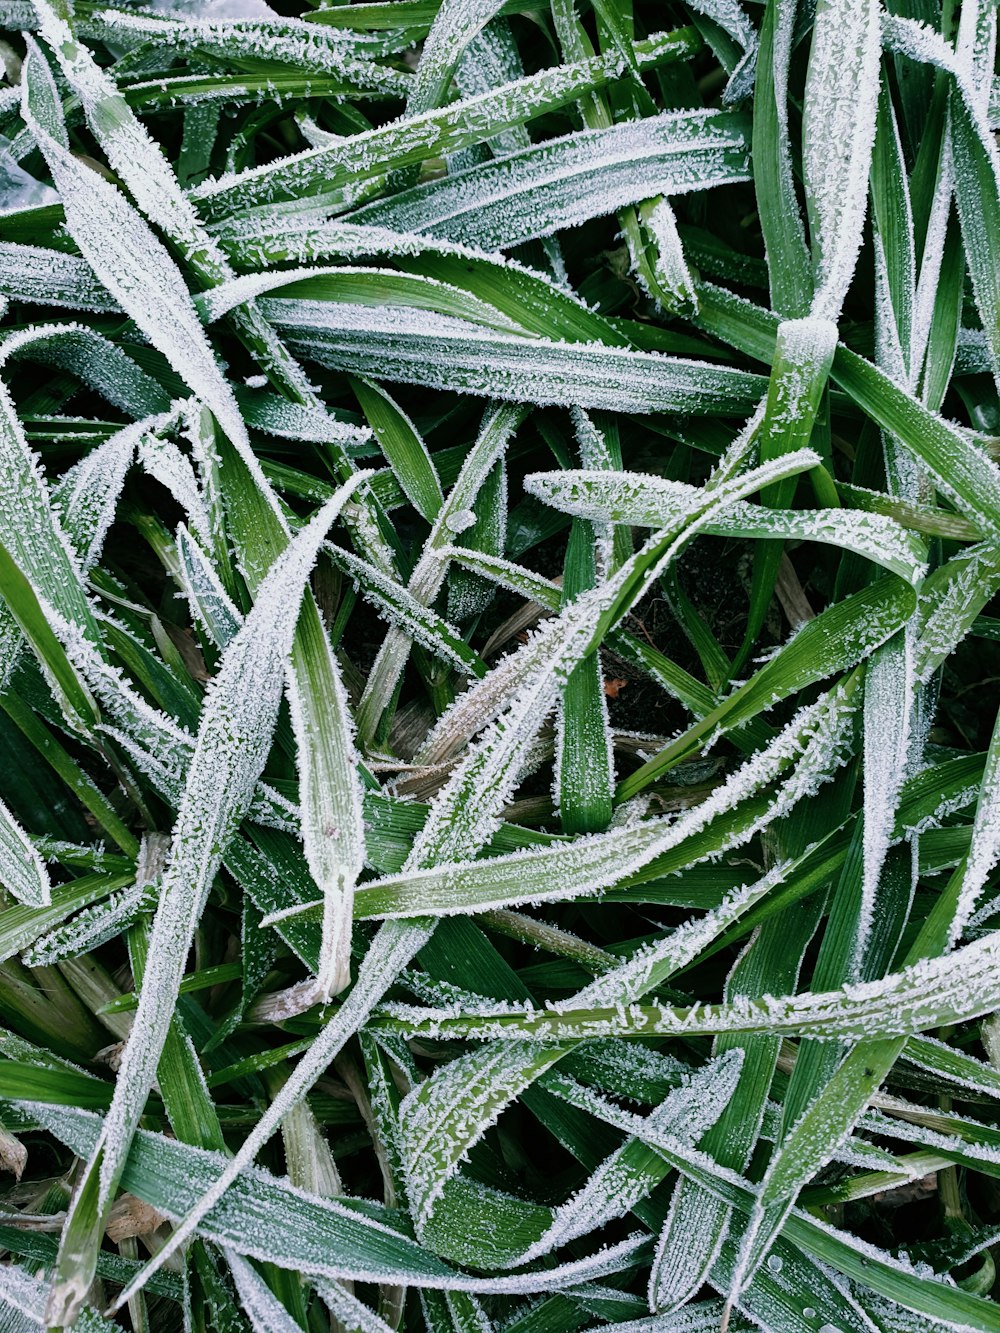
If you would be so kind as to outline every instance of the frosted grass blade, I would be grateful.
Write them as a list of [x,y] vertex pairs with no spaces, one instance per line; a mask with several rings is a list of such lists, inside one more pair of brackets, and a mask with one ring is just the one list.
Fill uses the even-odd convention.
[[[871,521],[877,517],[839,509],[799,510],[774,510],[742,501],[704,529],[713,535],[817,541],[850,549],[911,582],[919,577],[924,564],[923,543],[891,521]],[[558,472],[529,474],[524,483],[528,492],[566,512],[597,521],[654,527],[664,526],[683,506],[692,489],[686,484],[638,474],[570,469]]]
[[0,364],[26,359],[66,370],[100,393],[106,400],[135,419],[166,412],[170,406],[170,397],[153,377],[140,368],[136,361],[121,347],[93,329],[79,324],[35,326],[10,333],[0,345]]
[[957,91],[951,98],[952,141],[955,165],[955,191],[969,271],[990,354],[994,377],[1000,383],[1000,286],[996,275],[1000,266],[1000,244],[997,239],[1000,222],[1000,161],[993,136],[975,117],[968,98]]
[[604,129],[589,130],[536,146],[432,184],[418,186],[390,201],[371,203],[347,215],[346,220],[407,231],[427,231],[438,237],[490,250],[505,249],[656,195],[675,196],[747,179],[747,146],[742,124],[732,113],[692,111],[660,116]]
[[327,659],[324,692],[314,686],[306,701],[303,691],[290,681],[287,695],[296,742],[303,846],[310,872],[323,897],[324,909],[321,956],[316,979],[316,994],[324,1001],[345,988],[350,980],[350,952],[353,891],[365,861],[363,802],[347,694],[325,634],[312,636],[312,656],[323,654]]
[[117,310],[115,300],[108,295],[84,259],[42,247],[12,242],[1,242],[0,259],[3,265],[3,275],[0,279],[0,291],[11,299],[72,309],[104,312]]
[[[182,275],[144,218],[115,187],[74,158],[37,118],[54,128],[62,125],[62,115],[39,50],[30,54],[21,113],[43,151],[61,197],[68,228],[97,277],[182,378],[209,407],[255,479],[264,483],[235,397],[200,326]],[[37,0],[41,29],[83,104],[98,140],[147,217],[153,220],[213,285],[229,276],[230,270],[215,241],[204,230],[164,156],[62,16],[45,0]],[[273,374],[295,375],[270,332],[255,326],[249,333]]]
[[254,1333],[293,1333],[301,1327],[288,1312],[251,1264],[234,1252],[230,1251],[226,1253],[226,1261],[232,1274],[243,1309],[248,1316]]
[[229,837],[244,813],[267,753],[279,703],[283,663],[290,649],[303,586],[328,528],[355,487],[351,482],[340,489],[276,564],[240,634],[232,642],[205,708],[173,836],[170,861],[164,876],[150,944],[150,955],[132,1034],[123,1056],[116,1096],[66,1221],[60,1263],[50,1303],[49,1322],[71,1322],[88,1288],[94,1260],[94,1218],[105,1217],[122,1172],[129,1145],[155,1074],[192,936]]
[[[7,621],[8,655],[16,655],[18,642],[11,617],[33,646],[41,668],[71,726],[86,735],[97,721],[95,704],[87,689],[74,672],[56,638],[55,622],[70,623],[94,644],[100,639],[84,587],[82,569],[55,511],[49,489],[36,457],[31,450],[6,386],[0,382],[0,472],[5,482],[0,500],[0,565],[4,598],[3,617]],[[11,666],[8,660],[0,672],[5,677]]]
[[808,252],[794,180],[789,130],[788,83],[796,5],[790,0],[777,0],[765,7],[757,57],[752,139],[755,187],[765,246],[772,301],[776,314],[786,318],[806,315],[814,292]]
[[582,346],[495,332],[450,316],[398,307],[371,308],[343,303],[306,301],[275,297],[262,300],[262,309],[288,337],[289,345],[300,355],[330,369],[517,402],[600,408],[620,412],[689,412],[728,415],[747,410],[759,398],[760,379],[745,372],[658,354],[592,344]]
[[879,78],[880,35],[878,6],[870,0],[820,0],[816,10],[803,110],[803,174],[813,250],[816,289],[810,313],[818,317],[837,320],[852,277],[862,239],[868,191],[868,176],[875,134]]
[[[488,408],[476,439],[447,498],[439,508],[430,532],[408,582],[407,591],[421,605],[430,605],[444,584],[448,565],[441,555],[472,513],[472,507],[491,470],[502,456],[514,432],[524,419],[525,410],[508,406],[493,406]],[[410,636],[393,625],[381,646],[358,707],[358,728],[363,741],[369,742],[374,736],[404,667],[410,648]]]
[[[390,634],[398,634],[420,644],[436,656],[449,662],[464,674],[479,676],[485,675],[485,667],[478,655],[469,647],[456,629],[415,597],[409,590],[394,582],[357,556],[340,548],[328,548],[331,560],[356,580],[364,595],[384,614],[391,624]],[[449,552],[446,546],[441,552],[442,565]]]
[[[770,745],[732,773],[703,804],[675,820],[647,820],[633,827],[615,828],[567,846],[557,843],[550,847],[404,872],[362,885],[355,898],[358,916],[388,917],[421,915],[432,909],[437,916],[592,895],[636,874],[645,866],[689,841],[694,857],[710,856],[748,839],[757,828],[758,811],[750,805],[747,823],[728,826],[721,817],[782,776],[806,755],[813,740],[817,751],[825,747],[827,760],[836,752],[837,728],[848,721],[854,706],[848,689],[832,700],[824,697],[817,705],[801,710]],[[783,805],[766,803],[764,819],[776,819]],[[801,789],[793,784],[787,795],[807,792],[807,771],[803,768]],[[315,916],[315,904],[289,910]],[[818,781],[822,768],[809,768],[809,781]]]
[[199,544],[191,536],[183,523],[177,529],[177,551],[179,566],[179,577],[193,615],[220,649],[225,648],[239,630],[243,617],[234,605],[211,563]]
[[239,409],[205,339],[184,281],[166,250],[140,216],[117,189],[66,151],[35,122],[35,129],[63,201],[69,229],[97,276],[192,388],[211,407],[223,428],[248,457],[251,453]]
[[479,33],[503,9],[503,0],[443,0],[425,41],[416,77],[407,102],[407,115],[418,115],[440,105],[444,101],[448,86],[465,49]]
[[[578,99],[583,93],[610,80],[620,67],[620,57],[616,52],[558,66],[461,100],[441,110],[407,117],[337,142],[200,185],[194,194],[211,220],[218,220],[283,199],[315,199],[317,208],[353,182],[385,175],[439,153],[452,153]],[[636,45],[636,57],[641,68],[687,57],[700,45],[690,28],[671,33],[663,31]]]
[[[989,937],[961,947],[945,959],[924,960],[846,992],[806,993],[795,996],[740,999],[728,1004],[675,1008],[661,1004],[577,1009],[563,1005],[554,1006],[540,1016],[513,1005],[488,1008],[468,1018],[433,1009],[410,1008],[399,1003],[387,1004],[379,1021],[390,1031],[444,1038],[522,1041],[536,1033],[556,1042],[579,1041],[617,1035],[699,1035],[723,1033],[761,1033],[808,1036],[838,1042],[861,1043],[883,1041],[895,1051],[900,1037],[983,1015],[991,1010],[993,975],[1000,946]],[[880,1080],[874,1071],[867,1079],[869,1096]]]
[[376,44],[359,39],[346,39],[340,33],[292,18],[231,21],[158,17],[154,15],[104,10],[99,20],[113,42],[140,36],[148,40],[161,39],[168,46],[183,51],[206,51],[229,62],[242,58],[252,61],[280,62],[313,74],[334,76],[359,90],[378,91],[393,96],[405,91],[412,81],[400,72],[365,58],[365,45],[373,48],[371,55],[381,54]]
[[486,1045],[438,1069],[434,1074],[405,1097],[400,1106],[399,1144],[415,1223],[420,1235],[444,1186],[472,1146],[497,1119],[506,1105],[569,1051],[569,1047],[528,1044],[508,1046]]
[[29,837],[8,808],[0,801],[0,886],[22,904],[45,907],[51,903],[51,885],[44,864]]
[[860,907],[852,947],[849,975],[862,976],[878,907],[880,882],[894,829],[899,794],[913,756],[912,728],[916,708],[912,632],[908,626],[877,650],[865,669],[864,750],[863,862]]
[[134,460],[137,445],[149,431],[156,431],[168,424],[169,418],[158,414],[117,431],[62,476],[53,491],[53,499],[60,509],[63,525],[86,573],[98,562],[115,515],[127,472]]
[[[623,1145],[597,1166],[583,1187],[566,1203],[555,1209],[551,1226],[531,1247],[518,1257],[519,1263],[526,1263],[564,1245],[626,1213],[658,1184],[664,1173],[654,1154],[647,1154],[636,1139],[628,1139]],[[741,1053],[731,1052],[718,1060],[709,1062],[665,1098],[649,1115],[648,1124],[658,1133],[676,1135],[680,1142],[695,1144],[717,1119],[735,1087],[742,1061]]]

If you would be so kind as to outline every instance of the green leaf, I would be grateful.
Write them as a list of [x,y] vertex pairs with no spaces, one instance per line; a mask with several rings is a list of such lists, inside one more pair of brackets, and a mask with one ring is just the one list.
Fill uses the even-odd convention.
[[594,344],[573,346],[545,339],[494,332],[449,315],[409,310],[405,307],[368,308],[347,303],[317,302],[276,297],[263,300],[263,311],[288,335],[289,345],[301,355],[329,369],[513,401],[589,407],[625,412],[690,411],[707,415],[728,415],[748,409],[758,395],[759,379],[744,372],[662,355]]
[[358,379],[353,382],[353,390],[406,497],[427,521],[433,523],[443,503],[441,485],[426,446],[413,424],[383,389],[369,381]]
[[27,834],[4,804],[0,801],[0,885],[19,902],[31,907],[48,907],[51,903],[51,884],[43,862]]
[[504,1108],[545,1071],[550,1068],[571,1048],[533,1044],[505,1045],[486,1045],[444,1066],[405,1097],[400,1106],[399,1143],[409,1198],[413,1207],[415,1224],[420,1235],[444,1186],[472,1146],[498,1118]]
[[[352,136],[346,140],[254,168],[233,179],[206,182],[195,193],[207,215],[215,220],[284,198],[314,197],[318,210],[353,183],[380,177],[440,153],[454,152],[574,101],[590,87],[599,87],[614,77],[619,67],[619,55],[612,53],[544,70],[473,97],[461,99],[441,111],[431,110]],[[639,65],[651,67],[691,56],[701,43],[691,28],[661,33],[635,45]]]
[[647,118],[631,124],[585,131],[534,146],[435,183],[418,186],[387,201],[371,203],[347,215],[349,221],[404,231],[424,232],[487,250],[505,249],[659,194],[673,196],[746,180],[748,161],[743,122],[731,112],[688,113]]
[[[94,1258],[92,1218],[106,1215],[160,1057],[190,942],[227,843],[244,813],[265,760],[278,709],[283,663],[290,649],[303,587],[328,527],[355,487],[348,483],[322,509],[273,568],[243,628],[230,645],[204,712],[173,836],[170,860],[164,875],[150,943],[150,956],[131,1040],[125,1048],[117,1094],[67,1218],[51,1312],[56,1319],[70,1320],[88,1286]],[[78,1251],[79,1235],[91,1236]]]

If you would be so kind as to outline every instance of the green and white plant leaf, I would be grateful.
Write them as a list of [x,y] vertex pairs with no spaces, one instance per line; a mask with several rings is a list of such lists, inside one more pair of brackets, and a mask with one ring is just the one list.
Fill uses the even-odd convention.
[[998,778],[1000,222],[995,4],[857,0],[693,0],[667,16],[630,0],[395,0],[333,5],[293,0],[154,0],[111,9],[79,0],[0,0],[0,1156],[0,1326],[231,1333],[334,1327],[368,1333],[577,1333],[582,1329],[804,1333],[1000,1333],[993,1268],[998,1230]]

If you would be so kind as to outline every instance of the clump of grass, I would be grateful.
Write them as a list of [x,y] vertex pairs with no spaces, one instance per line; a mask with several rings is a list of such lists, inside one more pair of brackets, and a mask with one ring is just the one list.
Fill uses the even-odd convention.
[[996,5],[760,4],[381,0],[298,9],[294,0],[100,5],[62,0],[0,0],[0,314],[0,1169],[0,1327],[268,1332],[346,1330],[866,1333],[1000,1329],[992,1251],[999,1239],[1000,733],[995,730],[1000,574],[1000,169],[994,137]]

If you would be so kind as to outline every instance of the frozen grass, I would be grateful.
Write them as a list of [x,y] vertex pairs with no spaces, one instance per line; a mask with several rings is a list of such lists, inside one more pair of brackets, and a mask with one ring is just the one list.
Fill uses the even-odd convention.
[[492,1333],[743,1333],[1000,1333],[993,1250],[1000,1242],[1000,743],[994,682],[1000,677],[1000,227],[995,4],[695,0],[666,7],[627,0],[386,0],[295,9],[296,0],[155,0],[149,5],[0,1],[0,975],[0,1330],[132,1328],[137,1333]]

